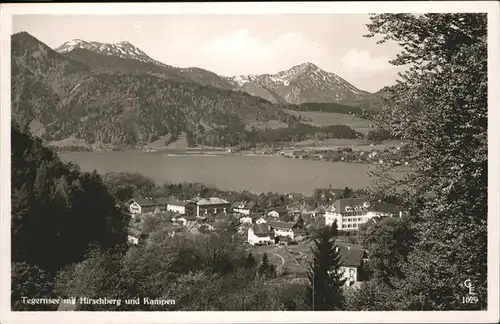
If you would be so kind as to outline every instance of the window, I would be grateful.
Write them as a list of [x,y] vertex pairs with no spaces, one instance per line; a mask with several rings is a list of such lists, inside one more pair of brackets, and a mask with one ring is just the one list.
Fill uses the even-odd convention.
[[347,226],[345,224],[341,227],[346,228]]

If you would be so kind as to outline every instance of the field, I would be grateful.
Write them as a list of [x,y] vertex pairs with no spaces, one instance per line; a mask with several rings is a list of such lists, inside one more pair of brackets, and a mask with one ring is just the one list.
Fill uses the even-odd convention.
[[364,151],[379,150],[383,150],[387,148],[393,148],[401,145],[401,140],[386,140],[381,143],[377,144],[370,144],[367,140],[363,139],[335,139],[317,140],[309,139],[311,140],[306,140],[296,143],[294,149],[291,148],[283,151],[294,151],[300,147],[300,149],[317,150],[328,150],[340,148],[349,147],[354,151]]
[[286,273],[297,275],[298,274],[305,274],[308,268],[307,256],[309,256],[311,243],[307,242],[302,242],[296,245],[290,245],[287,247],[281,245],[259,246],[254,246],[248,245],[248,250],[252,252],[256,259],[260,260],[265,251],[268,255],[270,262],[277,266],[278,270],[282,270]]
[[245,128],[248,132],[249,131],[255,126],[256,130],[261,130],[269,128],[274,129],[285,128],[289,126],[285,123],[275,120],[268,120],[270,121],[260,122],[253,122],[246,125],[245,124]]
[[299,115],[307,120],[305,123],[318,127],[332,125],[346,125],[350,127],[359,132],[367,133],[370,129],[370,121],[364,119],[358,118],[348,114],[334,113],[330,113],[311,111],[296,111],[287,109],[283,109],[288,113],[295,115]]

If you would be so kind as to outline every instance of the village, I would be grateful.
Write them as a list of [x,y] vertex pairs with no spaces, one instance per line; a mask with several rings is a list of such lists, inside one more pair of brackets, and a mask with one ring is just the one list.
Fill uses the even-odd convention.
[[296,279],[304,278],[309,260],[311,244],[310,235],[314,230],[322,226],[332,226],[336,224],[338,232],[337,247],[341,256],[341,270],[348,286],[356,285],[363,280],[363,262],[367,260],[367,250],[356,240],[356,235],[361,226],[375,226],[386,217],[401,217],[404,213],[397,205],[381,202],[370,202],[366,196],[342,198],[343,189],[324,189],[332,198],[328,199],[333,202],[327,207],[310,208],[291,205],[262,209],[253,201],[236,201],[232,203],[224,199],[216,197],[196,197],[190,200],[139,198],[131,199],[125,204],[126,212],[131,217],[128,240],[131,245],[138,245],[147,240],[143,225],[148,219],[165,221],[171,224],[170,235],[197,235],[223,229],[233,228],[235,239],[245,246],[246,250],[257,256],[265,252],[276,266],[277,272],[282,275],[289,275]]
[[410,164],[409,154],[404,146],[387,147],[383,145],[381,146],[375,146],[373,143],[369,145],[361,147],[352,146],[338,147],[303,147],[275,148],[256,148],[251,150],[241,151],[236,148],[231,148],[230,153],[235,154],[252,154],[276,156],[281,156],[286,158],[319,161],[342,162],[372,164],[379,164],[408,165]]

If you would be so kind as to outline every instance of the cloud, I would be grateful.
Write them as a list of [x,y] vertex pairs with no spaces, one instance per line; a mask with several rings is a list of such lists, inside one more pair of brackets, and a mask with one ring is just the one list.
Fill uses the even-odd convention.
[[205,56],[215,65],[223,65],[225,71],[230,71],[234,74],[244,73],[243,70],[251,70],[255,73],[268,73],[290,68],[292,64],[298,64],[308,61],[314,61],[321,56],[321,48],[316,44],[312,42],[298,33],[284,33],[273,39],[266,42],[252,35],[249,30],[245,29],[235,31],[231,34],[216,38],[204,47],[202,51]]
[[373,57],[371,53],[365,50],[358,51],[354,49],[350,49],[342,59],[339,67],[340,69],[354,73],[360,72],[372,75],[377,73],[382,72],[389,70],[394,69],[394,66],[389,63],[390,57],[386,56]]

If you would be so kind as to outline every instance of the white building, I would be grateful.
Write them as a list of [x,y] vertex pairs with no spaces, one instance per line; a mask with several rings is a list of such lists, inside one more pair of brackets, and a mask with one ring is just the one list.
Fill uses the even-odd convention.
[[272,237],[272,233],[269,224],[256,224],[254,225],[248,229],[248,242],[252,245],[258,245],[269,244],[273,242]]
[[233,212],[245,215],[250,215],[250,213],[255,212],[257,206],[256,205],[254,202],[244,203],[246,202],[238,202],[234,204],[233,205],[232,210],[234,211]]
[[240,218],[239,217],[239,222],[242,224],[251,224],[252,222],[252,218],[248,216],[244,216]]
[[363,197],[359,198],[343,198],[338,200],[325,211],[325,224],[331,226],[336,221],[338,230],[357,230],[360,225],[365,223],[374,217],[387,216],[401,216],[402,212],[396,205],[384,203],[370,203],[366,198]]
[[129,208],[129,212],[134,216],[137,214],[149,214],[163,211],[167,208],[167,203],[161,198],[157,199],[147,198],[134,198],[136,199],[131,199],[128,203]]
[[266,219],[263,217],[258,217],[254,218],[254,223],[257,224],[263,224],[267,223]]
[[189,202],[172,200],[167,203],[167,211],[168,211],[180,214],[185,214],[186,212],[186,204]]
[[215,215],[218,213],[222,213],[226,214],[229,210],[230,206],[229,202],[223,199],[215,197],[208,198],[202,198],[196,201],[196,216],[211,215]]
[[288,237],[292,240],[294,240],[294,233],[293,228],[295,224],[294,223],[276,222],[270,222],[269,224],[272,230],[273,230],[274,236],[279,236]]
[[346,280],[345,285],[350,286],[356,282],[360,281],[360,272],[363,260],[364,253],[360,246],[354,245],[341,245],[337,246],[337,251],[339,251],[341,256],[340,259],[341,266],[340,271],[343,275]]

